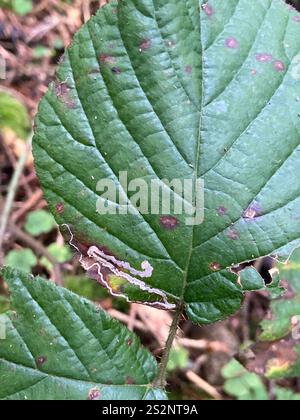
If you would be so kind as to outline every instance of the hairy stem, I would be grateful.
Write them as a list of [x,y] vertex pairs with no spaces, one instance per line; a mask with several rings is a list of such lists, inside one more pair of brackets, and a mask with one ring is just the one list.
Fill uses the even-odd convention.
[[170,328],[169,334],[161,361],[158,375],[153,385],[159,388],[165,388],[166,384],[167,365],[168,365],[171,350],[172,350],[173,343],[176,337],[177,331],[179,324],[183,311],[183,306],[181,303],[177,308],[174,316],[172,324]]

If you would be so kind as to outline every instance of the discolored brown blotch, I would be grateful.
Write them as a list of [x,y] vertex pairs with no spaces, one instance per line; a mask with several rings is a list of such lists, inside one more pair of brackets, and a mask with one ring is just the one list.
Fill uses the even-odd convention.
[[237,39],[233,37],[230,37],[225,40],[225,46],[230,49],[238,49],[240,45],[238,40]]
[[285,65],[282,61],[278,60],[277,60],[273,63],[274,69],[278,72],[284,72],[286,70],[286,66]]
[[55,209],[56,213],[60,215],[61,214],[64,212],[64,204],[62,203],[57,203],[55,207]]
[[89,391],[88,400],[91,401],[99,401],[101,397],[101,393],[99,389],[98,388],[94,388]]
[[112,65],[116,63],[116,58],[108,54],[101,54],[99,58],[100,58],[100,63],[105,65],[110,64],[108,65]]
[[220,263],[216,262],[214,262],[210,264],[209,267],[211,270],[216,272],[221,270],[221,266]]
[[117,75],[120,75],[122,73],[121,69],[117,67],[114,67],[111,69],[112,73],[113,73]]
[[217,211],[219,216],[224,216],[226,215],[228,211],[227,208],[226,208],[223,206],[222,206],[218,208]]
[[237,240],[241,237],[240,236],[239,232],[234,229],[230,229],[227,235],[229,239],[236,241]]
[[127,376],[126,379],[126,384],[129,385],[135,385],[136,383],[136,381],[131,377]]
[[75,101],[71,99],[70,94],[71,89],[70,88],[67,84],[66,82],[58,82],[58,80],[55,84],[55,86],[54,90],[57,97],[63,104],[67,106],[67,108],[73,109],[76,108],[76,104]]
[[55,92],[57,97],[62,97],[68,94],[70,90],[69,86],[65,82],[59,83],[61,82],[56,82],[55,87]]
[[41,356],[36,359],[36,363],[38,367],[42,367],[47,361],[47,357],[43,356]]
[[144,39],[143,39],[139,46],[139,49],[141,52],[149,50],[151,48],[152,44],[151,40],[148,38]]
[[173,230],[177,228],[179,223],[177,218],[174,216],[162,216],[160,219],[160,223],[165,229],[169,230]]
[[188,75],[192,75],[193,71],[193,70],[192,66],[189,65],[185,67],[185,73]]
[[274,57],[270,54],[266,53],[259,53],[257,54],[256,55],[256,60],[259,62],[264,63],[268,63],[272,62],[273,58]]
[[262,214],[262,209],[260,205],[256,202],[254,202],[247,208],[243,214],[243,218],[249,220],[253,220],[258,217]]
[[208,3],[206,3],[202,5],[202,9],[204,12],[208,17],[212,17],[214,13],[214,10],[212,6],[207,2]]
[[127,346],[131,347],[133,343],[133,339],[129,338],[131,339],[128,339],[126,343],[127,345]]

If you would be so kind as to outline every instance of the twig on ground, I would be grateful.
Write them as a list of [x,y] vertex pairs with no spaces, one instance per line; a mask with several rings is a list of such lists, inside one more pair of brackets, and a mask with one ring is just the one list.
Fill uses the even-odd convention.
[[179,338],[178,340],[177,338],[177,343],[187,348],[196,349],[206,351],[211,351],[215,352],[228,353],[229,351],[228,347],[225,343],[218,341],[201,340],[197,340],[185,338]]
[[221,400],[223,399],[221,394],[211,385],[199,376],[194,372],[190,370],[186,372],[186,376],[192,383],[205,392],[215,400]]
[[14,199],[18,188],[18,183],[23,172],[28,156],[31,151],[32,139],[32,133],[27,141],[26,147],[21,155],[15,170],[11,183],[9,187],[8,193],[2,215],[0,221],[0,263],[4,262],[3,261],[3,255],[2,251],[4,239],[5,232],[9,221],[9,217],[11,210],[13,206]]
[[[112,317],[122,322],[126,325],[128,325],[130,318],[129,316],[114,309],[109,309],[108,312]],[[134,329],[139,329],[137,330],[148,332],[148,331],[144,324],[141,322],[137,320],[135,320],[134,325]]]
[[12,222],[15,224],[30,210],[41,200],[43,196],[43,192],[39,189],[23,204],[21,208],[14,213],[13,212],[12,218]]

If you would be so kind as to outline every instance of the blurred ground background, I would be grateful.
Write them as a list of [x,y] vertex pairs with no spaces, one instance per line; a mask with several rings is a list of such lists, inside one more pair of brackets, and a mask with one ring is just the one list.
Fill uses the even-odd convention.
[[[64,242],[49,212],[34,171],[33,162],[28,146],[31,135],[34,116],[40,99],[53,79],[56,67],[65,47],[69,45],[75,32],[106,0],[95,1],[85,0],[43,0],[39,1],[23,0],[0,0],[0,58],[6,62],[6,78],[0,81],[0,220],[6,219],[5,228],[0,237],[0,265],[5,264],[48,277],[55,282],[93,300],[139,335],[144,344],[159,358],[166,339],[171,318],[169,314],[137,305],[128,305],[110,298],[105,291],[84,276],[72,256],[72,252]],[[228,321],[204,328],[197,327],[186,321],[181,322],[181,333],[172,355],[169,367],[169,388],[171,398],[184,399],[224,399],[239,398],[241,388],[250,399],[274,399],[276,386],[280,386],[286,399],[300,399],[300,378],[284,379],[259,379],[255,374],[249,377],[242,367],[232,360],[235,355],[243,362],[248,353],[242,352],[249,344],[258,342],[261,321],[269,315],[270,299],[266,293],[258,293],[247,296],[242,311]],[[21,176],[13,189],[16,193],[11,204],[9,214],[4,215],[4,207],[10,198],[13,176],[23,162]],[[0,313],[8,309],[9,301],[6,286],[0,278]],[[272,264],[269,260],[257,263],[268,281],[268,270]],[[261,373],[256,365],[256,373]]]

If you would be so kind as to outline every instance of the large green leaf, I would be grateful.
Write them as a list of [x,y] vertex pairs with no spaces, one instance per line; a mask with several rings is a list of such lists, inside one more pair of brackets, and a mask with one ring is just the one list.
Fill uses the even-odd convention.
[[[300,244],[299,203],[300,180],[299,173],[300,88],[297,56],[300,48],[300,31],[299,14],[280,0],[210,0],[206,3],[195,0],[125,0],[105,7],[78,32],[58,69],[56,82],[52,84],[40,107],[34,144],[37,171],[47,198],[59,224],[68,224],[79,244],[102,247],[137,269],[145,259],[154,268],[153,275],[144,282],[164,292],[170,302],[183,301],[190,319],[206,324],[221,319],[235,312],[241,306],[243,291],[230,267],[258,257],[273,254],[285,258]],[[162,218],[157,215],[98,215],[95,209],[100,194],[97,190],[97,181],[108,177],[118,184],[119,171],[127,171],[129,181],[140,177],[149,183],[154,179],[195,179],[202,177],[205,182],[205,222],[199,226],[187,226],[185,215]],[[160,300],[156,297],[122,285],[123,293],[137,301]],[[133,193],[128,193],[129,199],[133,200]]]
[[1,315],[2,331],[4,321],[6,325],[6,339],[0,339],[0,374],[1,380],[0,399],[58,400],[77,399],[129,400],[148,399],[166,399],[164,392],[153,388],[150,384],[156,375],[157,367],[155,360],[146,350],[141,348],[139,340],[124,327],[86,300],[82,299],[70,292],[40,278],[36,278],[12,269],[3,269],[1,272],[8,284],[11,292],[11,305],[12,311],[5,316]]

